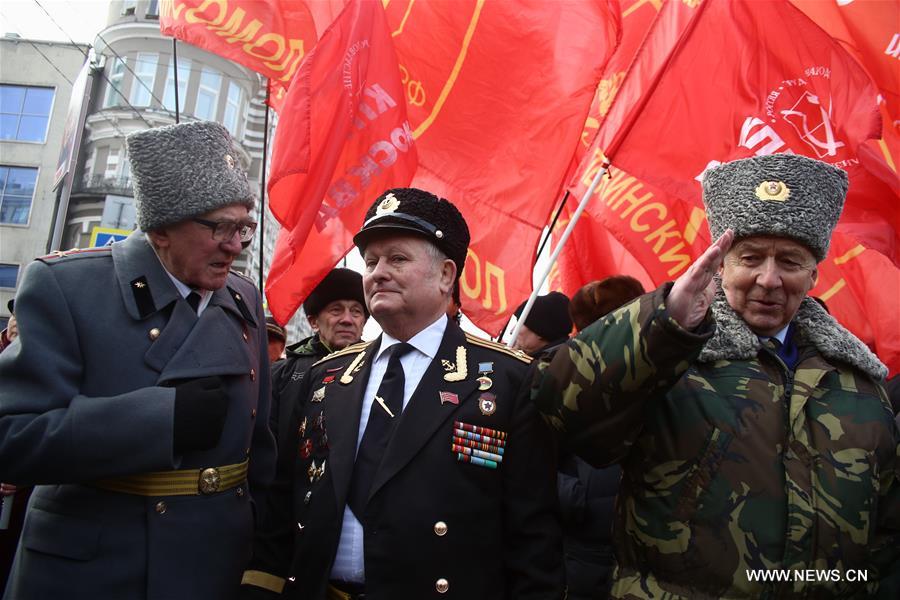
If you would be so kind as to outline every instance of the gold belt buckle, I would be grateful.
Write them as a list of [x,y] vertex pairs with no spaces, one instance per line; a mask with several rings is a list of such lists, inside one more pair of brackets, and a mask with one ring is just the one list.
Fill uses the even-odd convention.
[[198,484],[199,491],[204,494],[210,494],[218,492],[220,490],[221,480],[218,468],[211,467],[201,471]]

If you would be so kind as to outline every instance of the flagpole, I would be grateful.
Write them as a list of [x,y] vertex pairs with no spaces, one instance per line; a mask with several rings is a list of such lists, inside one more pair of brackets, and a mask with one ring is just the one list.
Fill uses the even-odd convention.
[[560,205],[557,210],[549,226],[546,234],[543,238],[535,256],[535,265],[538,258],[541,254],[545,245],[550,238],[554,227],[571,193],[567,190],[566,191]]
[[610,164],[608,160],[604,160],[588,188],[585,192],[580,202],[554,250],[539,280],[519,317],[507,346],[513,346],[544,282],[547,278],[552,268],[591,197],[604,174],[608,172]]
[[268,152],[269,115],[270,111],[269,98],[270,90],[268,78],[266,81],[266,91],[264,121],[263,153],[261,171],[260,205],[259,218],[259,288],[260,294],[264,294],[264,258],[265,254],[264,245],[264,234],[266,218],[265,207],[266,183],[266,167]]
[[[641,112],[658,86],[663,74],[676,55],[681,51],[699,21],[699,17],[710,2],[702,2],[669,54],[657,70],[652,81],[635,106],[626,117],[626,121],[620,126],[605,152],[605,159],[580,203],[562,236],[520,316],[508,345],[513,346],[524,322],[542,286],[579,218],[600,179],[608,170],[617,151],[627,137]],[[639,56],[651,35],[653,28],[651,26],[626,73],[626,80],[639,60]],[[609,116],[622,94],[617,93],[607,113]],[[660,14],[658,13],[654,21],[654,27],[659,22]],[[608,120],[602,124],[607,125]],[[600,136],[599,130],[596,137]]]
[[180,121],[179,95],[177,53],[177,39],[173,37],[173,63],[174,85],[175,111],[175,117],[176,123],[177,125]]

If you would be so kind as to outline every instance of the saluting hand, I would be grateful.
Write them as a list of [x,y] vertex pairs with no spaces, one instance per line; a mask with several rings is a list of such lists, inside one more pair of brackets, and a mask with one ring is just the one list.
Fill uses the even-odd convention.
[[666,305],[671,316],[685,329],[690,331],[697,327],[703,320],[715,294],[715,286],[713,277],[721,265],[724,257],[732,245],[734,233],[730,228],[715,242],[676,280],[666,300]]

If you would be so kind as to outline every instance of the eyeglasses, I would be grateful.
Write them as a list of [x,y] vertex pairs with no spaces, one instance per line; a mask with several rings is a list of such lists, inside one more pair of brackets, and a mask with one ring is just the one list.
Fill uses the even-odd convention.
[[212,238],[217,241],[222,242],[227,242],[233,239],[236,232],[239,235],[240,241],[244,243],[251,241],[255,233],[258,224],[254,222],[213,221],[193,217],[193,221],[212,230]]

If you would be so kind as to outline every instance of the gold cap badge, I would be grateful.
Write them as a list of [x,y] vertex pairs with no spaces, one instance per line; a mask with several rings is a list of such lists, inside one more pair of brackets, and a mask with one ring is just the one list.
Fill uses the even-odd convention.
[[379,204],[376,210],[376,215],[381,215],[394,212],[398,209],[400,202],[394,195],[393,193],[388,193],[385,197]]
[[758,199],[765,201],[771,201],[784,202],[790,195],[790,190],[782,181],[762,181],[757,187],[755,192]]

